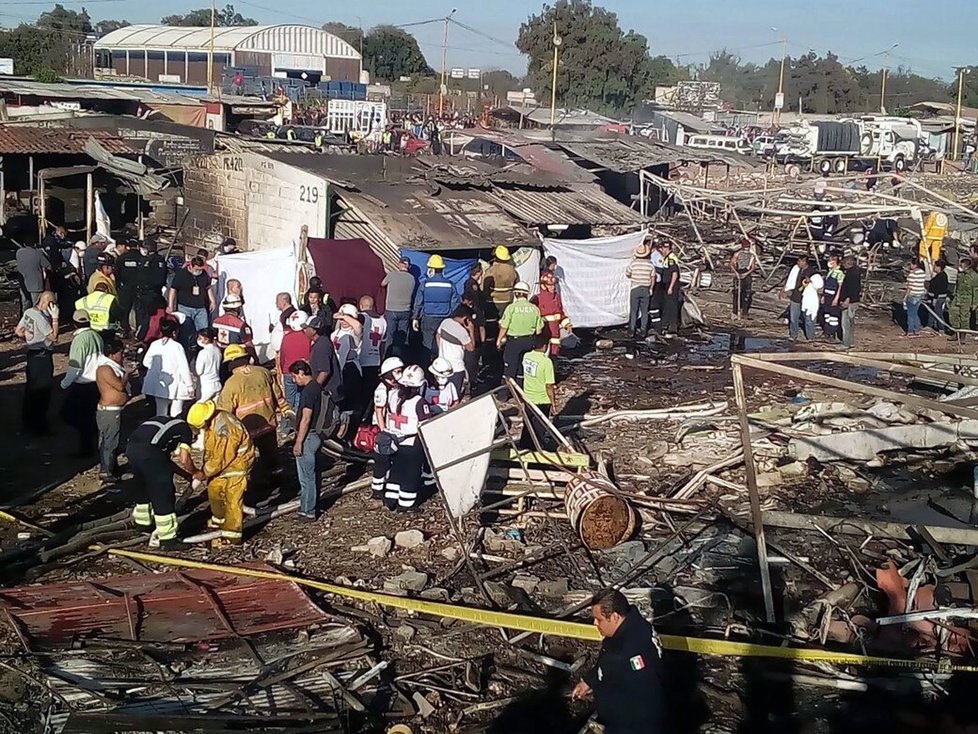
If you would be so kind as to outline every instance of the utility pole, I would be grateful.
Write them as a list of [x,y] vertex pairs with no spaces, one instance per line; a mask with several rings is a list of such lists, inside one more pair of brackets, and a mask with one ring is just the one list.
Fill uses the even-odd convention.
[[216,9],[216,0],[212,0],[211,5],[210,32],[210,39],[208,57],[208,93],[213,94],[214,81],[215,39]]
[[441,78],[441,82],[439,92],[439,104],[438,111],[439,117],[443,116],[445,96],[447,89],[447,53],[449,30],[449,24],[453,15],[457,12],[457,8],[453,8],[451,12],[444,20],[444,37],[442,49]]
[[[781,118],[781,111],[784,105],[784,81],[787,52],[787,46],[788,40],[786,36],[781,39],[782,47],[782,55],[781,59],[778,90],[774,106],[773,117],[773,122],[775,126],[780,124]],[[771,27],[771,31],[778,32],[777,28]]]
[[553,26],[553,36],[552,40],[554,49],[553,56],[552,91],[551,100],[550,128],[552,132],[555,126],[555,119],[557,88],[557,81],[559,58],[559,49],[563,39],[558,35],[557,24],[555,19]]
[[883,63],[881,76],[882,78],[881,85],[880,114],[886,114],[885,103],[885,93],[888,68],[887,62],[889,53],[900,45],[896,43],[880,54],[883,56]]
[[958,84],[957,101],[953,141],[952,154],[952,160],[957,160],[958,158],[962,109],[964,76],[972,71],[970,67],[957,67],[958,75]]

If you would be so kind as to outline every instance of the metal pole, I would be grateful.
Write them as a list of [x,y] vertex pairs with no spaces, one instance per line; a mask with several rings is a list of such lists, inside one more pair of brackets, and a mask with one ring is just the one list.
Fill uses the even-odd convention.
[[[782,40],[782,57],[780,66],[779,85],[778,90],[779,98],[783,100],[784,88],[784,79],[787,48],[787,37]],[[775,104],[774,117],[774,121],[775,125],[780,124],[781,116],[781,110]]]
[[552,131],[555,125],[555,117],[557,90],[557,81],[559,57],[559,49],[562,39],[558,34],[556,20],[553,25],[553,44],[554,48],[553,57],[552,88],[551,103],[550,126]]
[[439,117],[443,116],[444,104],[444,100],[447,84],[447,51],[450,15],[444,19],[444,37],[442,49],[441,78],[441,82],[439,92]]
[[955,123],[952,152],[952,160],[957,160],[960,138],[960,125],[962,110],[963,86],[964,75],[967,71],[967,67],[960,67],[958,70],[959,75]]
[[887,68],[885,64],[885,58],[884,60],[884,65],[882,69],[881,93],[880,108],[880,113],[885,115],[885,93],[887,72]]
[[93,175],[91,172],[87,174],[86,185],[86,243],[91,242],[92,236],[94,198]]
[[214,82],[215,38],[216,8],[216,0],[212,0],[211,5],[210,34],[210,39],[208,57],[208,93],[212,95]]
[[772,624],[776,621],[770,572],[757,480],[756,471],[750,436],[750,431],[742,369],[741,365],[733,361],[732,368],[733,382],[738,413],[746,474],[746,479],[749,493],[752,519],[754,530],[767,621]]

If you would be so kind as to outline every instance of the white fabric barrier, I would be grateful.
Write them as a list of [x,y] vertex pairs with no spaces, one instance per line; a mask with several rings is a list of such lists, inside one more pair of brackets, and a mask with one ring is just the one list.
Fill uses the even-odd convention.
[[531,295],[536,294],[539,290],[539,277],[541,269],[542,257],[539,249],[526,247],[518,249],[513,254],[513,261],[518,274],[519,280],[527,283],[531,288]]
[[293,296],[293,304],[298,306],[296,299],[297,277],[297,260],[293,247],[225,255],[215,257],[217,276],[216,294],[219,305],[225,293],[225,284],[230,279],[241,280],[245,302],[244,314],[253,331],[255,345],[268,345],[270,333],[269,326],[274,325],[280,317],[275,305],[277,293],[286,292]]
[[574,326],[589,328],[620,325],[627,322],[629,313],[629,284],[625,272],[635,250],[645,239],[647,232],[643,230],[621,236],[575,240],[544,239],[543,247],[547,255],[554,255],[564,273],[560,291],[564,306]]

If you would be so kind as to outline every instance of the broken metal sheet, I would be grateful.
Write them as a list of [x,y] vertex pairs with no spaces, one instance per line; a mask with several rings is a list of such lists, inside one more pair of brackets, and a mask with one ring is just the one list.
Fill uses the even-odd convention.
[[955,422],[894,426],[863,431],[853,431],[814,436],[797,436],[789,442],[789,454],[802,461],[812,457],[822,461],[833,461],[844,460],[869,461],[882,452],[895,450],[910,451],[954,445],[960,441],[970,442],[978,441],[978,420],[964,420]]
[[100,166],[123,181],[130,188],[136,193],[142,196],[147,196],[158,193],[167,187],[170,183],[167,178],[151,172],[146,166],[139,162],[126,159],[114,155],[94,137],[89,137],[84,146],[84,152],[98,162]]
[[[294,583],[275,580],[255,579],[202,570],[188,570],[184,572],[108,578],[100,581],[23,587],[0,591],[0,608],[4,609],[8,623],[14,624],[33,646],[48,648],[64,647],[79,639],[137,640],[143,642],[186,642],[227,638],[305,626],[329,619]],[[267,566],[258,565],[261,570],[274,570]]]
[[445,497],[449,512],[456,518],[462,517],[474,507],[478,501],[486,480],[495,431],[499,418],[498,410],[492,394],[486,394],[422,424],[419,430],[422,442],[426,448],[432,469],[440,489]]

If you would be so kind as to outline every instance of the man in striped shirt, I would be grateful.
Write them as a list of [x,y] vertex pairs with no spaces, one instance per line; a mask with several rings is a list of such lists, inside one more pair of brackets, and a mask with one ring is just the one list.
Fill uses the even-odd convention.
[[904,301],[907,314],[907,337],[916,337],[920,335],[921,329],[921,323],[919,313],[921,303],[926,294],[926,287],[927,275],[919,256],[911,259],[907,281],[907,288]]
[[647,335],[649,322],[650,296],[655,277],[655,269],[650,260],[651,248],[644,243],[635,250],[633,259],[626,269],[626,276],[630,282],[630,311],[628,331],[629,338],[636,336],[643,338]]

